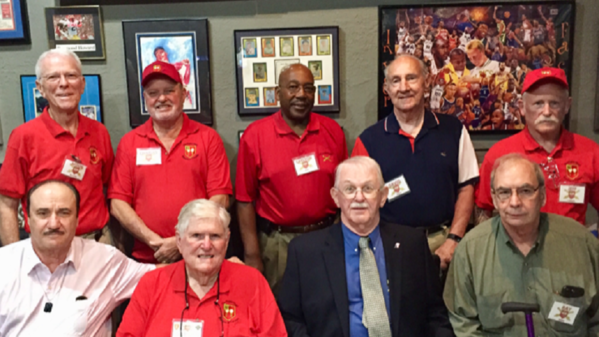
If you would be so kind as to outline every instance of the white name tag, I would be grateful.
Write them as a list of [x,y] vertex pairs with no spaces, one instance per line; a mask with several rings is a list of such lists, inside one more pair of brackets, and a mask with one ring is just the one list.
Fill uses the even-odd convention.
[[548,319],[567,324],[572,326],[579,311],[578,307],[573,306],[559,302],[554,302],[551,310],[548,316]]
[[81,181],[85,175],[86,167],[84,164],[74,161],[67,159],[66,159],[63,167],[61,173],[62,174],[68,177],[76,179]]
[[578,185],[562,184],[560,186],[559,201],[565,203],[584,204],[585,196],[585,185]]
[[161,165],[161,148],[148,148],[142,149],[138,148],[136,158],[136,165]]
[[180,319],[173,319],[173,322],[171,336],[174,337],[184,336],[185,337],[202,337],[203,331],[203,326],[204,322],[197,320],[185,320],[181,321]]
[[305,156],[294,158],[293,161],[297,176],[320,170],[316,160],[315,154],[310,154]]
[[402,175],[386,183],[385,186],[389,189],[388,193],[388,197],[387,201],[390,202],[394,200],[403,195],[410,193],[410,189],[403,174]]

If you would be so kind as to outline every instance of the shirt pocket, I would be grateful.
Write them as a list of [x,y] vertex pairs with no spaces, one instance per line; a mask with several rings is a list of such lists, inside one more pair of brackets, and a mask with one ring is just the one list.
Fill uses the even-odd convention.
[[82,336],[87,328],[88,320],[88,313],[90,305],[90,300],[82,300],[80,301],[75,301],[70,308],[65,308],[64,315],[64,319],[61,325],[60,331],[62,331],[60,335],[65,336]]
[[[550,328],[561,336],[566,335],[564,334],[571,335],[580,336],[584,335],[582,328],[585,327],[588,322],[586,311],[588,306],[585,302],[585,298],[584,296],[576,298],[566,298],[556,294],[550,294],[551,301],[548,304],[547,308],[542,309],[543,318],[548,321]],[[550,312],[556,302],[562,303],[579,309],[574,320],[573,324],[571,324],[556,321],[554,318],[558,317],[550,317]],[[564,311],[563,315],[568,315],[568,313]]]
[[510,302],[505,293],[503,294],[498,294],[482,296],[477,296],[477,307],[480,321],[485,331],[494,332],[508,331],[514,324],[513,313],[504,314],[501,310],[502,303],[506,302]]

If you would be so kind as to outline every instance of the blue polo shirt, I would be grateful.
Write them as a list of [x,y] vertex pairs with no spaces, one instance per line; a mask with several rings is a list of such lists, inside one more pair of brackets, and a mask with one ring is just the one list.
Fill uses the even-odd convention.
[[425,111],[424,122],[419,134],[414,138],[402,132],[396,116],[392,113],[364,131],[356,141],[352,156],[361,155],[368,156],[377,161],[381,168],[386,183],[403,175],[409,188],[410,192],[387,202],[381,210],[381,217],[384,221],[415,227],[429,227],[443,224],[450,225],[454,215],[455,202],[460,188],[469,184],[475,184],[478,180],[478,166],[473,146],[467,131],[456,117]]

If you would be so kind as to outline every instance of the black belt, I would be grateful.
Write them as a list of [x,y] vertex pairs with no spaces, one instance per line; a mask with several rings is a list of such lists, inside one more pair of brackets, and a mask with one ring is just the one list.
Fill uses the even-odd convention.
[[316,223],[303,226],[283,226],[275,224],[270,221],[259,216],[256,216],[257,220],[256,223],[259,230],[265,234],[270,235],[273,231],[277,231],[281,233],[306,233],[321,229],[328,227],[334,223],[337,218],[337,214],[326,216],[323,220]]
[[446,229],[450,224],[450,223],[451,222],[447,221],[443,223],[442,224],[423,228],[427,236],[431,235]]

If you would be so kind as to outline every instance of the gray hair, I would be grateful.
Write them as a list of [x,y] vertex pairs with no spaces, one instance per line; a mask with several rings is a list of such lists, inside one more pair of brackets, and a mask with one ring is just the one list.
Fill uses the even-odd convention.
[[183,233],[187,230],[190,220],[195,219],[210,220],[217,219],[223,226],[225,233],[228,229],[230,221],[230,216],[226,209],[215,202],[205,199],[197,199],[189,202],[182,208],[178,217],[178,222],[175,227],[176,232],[178,237],[182,237]]
[[72,57],[75,61],[80,74],[82,74],[82,65],[80,60],[78,56],[73,52],[67,49],[51,49],[41,54],[37,61],[35,67],[35,71],[36,77],[39,81],[41,78],[41,70],[42,72],[41,66],[42,62],[48,57],[56,55],[59,55],[68,57]]
[[335,174],[335,179],[334,186],[338,187],[340,177],[340,173],[342,168],[348,166],[357,166],[367,170],[368,169],[375,169],[377,177],[380,183],[380,188],[384,187],[384,180],[381,169],[379,165],[376,161],[369,157],[363,156],[355,156],[345,160],[336,167]]
[[502,166],[510,162],[517,161],[522,161],[528,163],[533,168],[539,187],[544,188],[545,184],[544,175],[542,170],[540,166],[536,163],[530,160],[521,154],[519,153],[511,153],[498,158],[494,163],[493,168],[491,174],[491,190],[495,189],[494,182],[497,170]]
[[421,70],[421,73],[426,79],[429,75],[429,71],[428,67],[425,62],[421,59],[411,54],[407,53],[402,53],[398,55],[397,55],[393,61],[388,65],[384,68],[384,74],[385,78],[387,78],[388,72],[388,68],[395,62],[397,62],[400,58],[407,57],[417,61],[420,66]]

